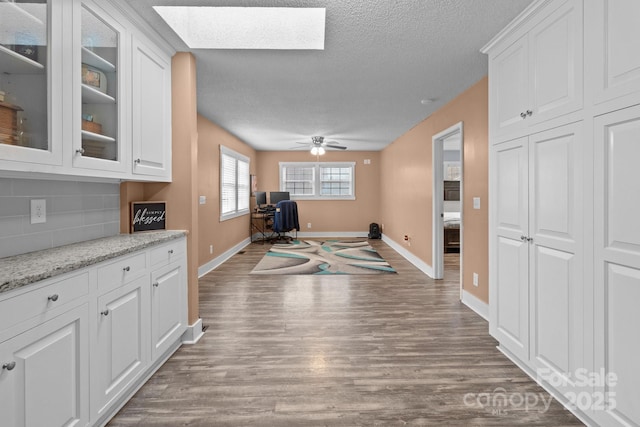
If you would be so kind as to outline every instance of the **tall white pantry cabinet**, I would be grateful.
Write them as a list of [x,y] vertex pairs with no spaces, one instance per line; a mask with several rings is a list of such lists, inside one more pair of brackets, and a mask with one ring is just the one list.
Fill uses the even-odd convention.
[[490,333],[499,341],[499,348],[588,425],[617,426],[640,426],[640,335],[637,331],[640,320],[640,99],[640,3],[636,0],[538,0],[529,7],[481,50],[489,55],[490,169]]

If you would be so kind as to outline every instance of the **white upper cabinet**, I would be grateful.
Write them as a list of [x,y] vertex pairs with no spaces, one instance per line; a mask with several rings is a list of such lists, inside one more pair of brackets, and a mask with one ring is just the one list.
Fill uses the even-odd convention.
[[5,171],[29,174],[35,172],[56,175],[124,180],[171,181],[171,49],[141,20],[124,0],[17,0],[0,3],[0,89],[5,93],[5,101],[0,100],[0,175]]
[[551,2],[544,8],[528,18],[522,25],[521,29],[506,36],[500,35],[484,48],[485,53],[490,49],[489,71],[492,77],[490,84],[490,131],[493,138],[503,141],[544,129],[546,125],[538,126],[542,123],[579,110],[583,107],[583,4],[582,0],[557,0]]
[[62,144],[60,120],[62,110],[60,103],[62,98],[61,71],[62,58],[54,53],[61,42],[60,30],[63,24],[61,14],[61,2],[56,0],[18,0],[9,2],[0,2],[0,85],[0,89],[5,95],[0,94],[0,158],[9,162],[26,162],[25,168],[30,169],[40,164],[62,165]]
[[117,22],[123,22],[90,2],[83,2],[77,5],[81,19],[77,24],[80,28],[80,63],[76,63],[74,72],[77,76],[75,87],[80,87],[76,92],[81,99],[75,103],[74,128],[73,167],[122,172],[126,171],[125,154],[124,148],[127,144],[127,135],[123,129],[126,118],[125,89],[127,85],[125,69],[127,63],[122,52],[126,49],[121,45],[126,39],[126,30]]
[[138,37],[134,37],[132,49],[132,139],[133,173],[137,175],[145,175],[171,178],[171,104],[171,91],[170,72],[171,64],[166,57],[155,50],[149,43]]
[[586,53],[593,55],[589,69],[593,73],[594,103],[599,104],[614,100],[620,104],[612,105],[610,109],[616,109],[640,103],[640,26],[638,22],[640,15],[640,2],[636,0],[591,0],[586,12],[587,24],[594,30],[588,33],[588,44],[593,47]]

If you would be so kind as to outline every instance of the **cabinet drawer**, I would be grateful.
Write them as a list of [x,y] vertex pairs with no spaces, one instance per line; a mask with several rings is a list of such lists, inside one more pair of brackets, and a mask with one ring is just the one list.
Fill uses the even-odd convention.
[[165,265],[177,260],[185,253],[185,240],[181,238],[152,249],[150,252],[150,264],[153,266],[160,265]]
[[135,255],[123,257],[116,261],[104,266],[98,268],[97,274],[98,284],[98,291],[101,294],[109,290],[114,289],[142,276],[146,273],[146,255],[144,252]]
[[88,294],[89,280],[89,276],[88,271],[84,273],[55,282],[40,288],[5,300],[0,302],[0,325],[1,329],[6,329],[23,321],[33,317],[42,315],[49,311],[62,306],[80,297]]

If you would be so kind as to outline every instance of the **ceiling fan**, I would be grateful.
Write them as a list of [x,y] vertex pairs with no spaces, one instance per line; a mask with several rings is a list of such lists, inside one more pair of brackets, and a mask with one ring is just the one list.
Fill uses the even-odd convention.
[[[311,154],[316,155],[321,155],[325,153],[325,149],[329,148],[330,149],[346,150],[348,147],[341,145],[337,145],[341,143],[334,141],[325,141],[323,136],[311,136],[311,142],[295,142],[298,144],[306,145],[311,147]],[[291,147],[294,149],[299,147]]]

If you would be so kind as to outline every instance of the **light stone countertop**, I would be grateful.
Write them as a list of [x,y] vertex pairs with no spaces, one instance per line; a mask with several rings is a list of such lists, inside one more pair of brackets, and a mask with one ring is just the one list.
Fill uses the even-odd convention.
[[0,258],[0,293],[15,289],[33,283],[108,260],[158,244],[185,236],[187,231],[155,231],[132,234],[124,234],[77,243],[9,257]]

